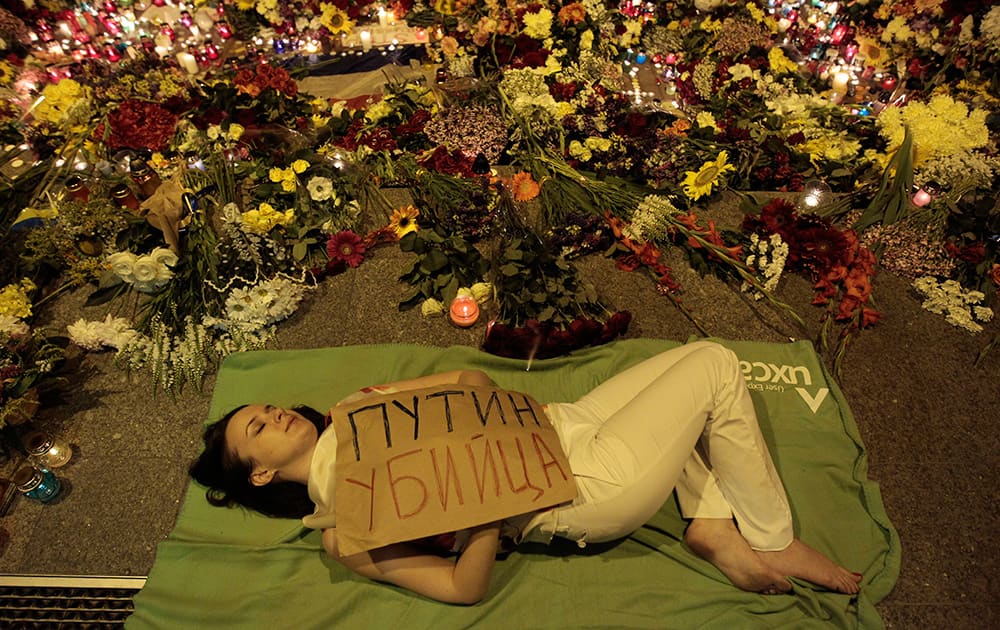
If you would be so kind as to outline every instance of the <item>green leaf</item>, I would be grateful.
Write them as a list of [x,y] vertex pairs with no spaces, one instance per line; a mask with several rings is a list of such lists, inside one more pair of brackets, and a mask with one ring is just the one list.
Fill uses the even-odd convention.
[[307,247],[306,243],[302,242],[296,242],[292,249],[292,256],[296,261],[300,261],[304,259],[307,253]]
[[128,290],[128,286],[123,283],[120,284],[98,289],[89,295],[84,305],[86,307],[97,306],[108,302],[122,294]]
[[408,252],[414,252],[415,250],[417,239],[418,241],[416,232],[410,232],[399,239],[399,244],[401,251]]
[[449,265],[449,259],[442,253],[438,250],[430,250],[425,255],[421,264],[422,268],[431,273],[439,271]]

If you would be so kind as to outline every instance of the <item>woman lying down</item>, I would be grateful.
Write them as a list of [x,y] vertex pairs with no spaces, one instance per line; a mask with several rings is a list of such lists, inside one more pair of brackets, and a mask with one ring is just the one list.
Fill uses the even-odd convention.
[[[714,564],[738,589],[776,595],[791,592],[790,576],[842,593],[858,593],[861,578],[794,537],[792,516],[785,492],[760,431],[753,405],[735,354],[714,342],[696,342],[663,352],[612,377],[573,403],[550,403],[543,408],[558,436],[576,486],[576,499],[553,507],[465,529],[441,538],[449,549],[436,549],[425,540],[396,543],[356,553],[342,554],[336,527],[333,472],[338,436],[322,414],[308,407],[286,409],[264,404],[250,404],[236,408],[204,431],[205,450],[189,469],[193,478],[208,488],[208,500],[218,506],[240,505],[273,517],[302,518],[306,526],[322,530],[326,553],[351,570],[370,579],[390,583],[443,602],[469,604],[485,598],[502,538],[520,542],[548,542],[558,535],[580,544],[610,541],[627,536],[657,512],[675,489],[687,527],[683,538],[692,552]],[[368,388],[337,404],[349,404],[369,396],[447,385],[494,386],[487,374],[479,371],[454,371]]]

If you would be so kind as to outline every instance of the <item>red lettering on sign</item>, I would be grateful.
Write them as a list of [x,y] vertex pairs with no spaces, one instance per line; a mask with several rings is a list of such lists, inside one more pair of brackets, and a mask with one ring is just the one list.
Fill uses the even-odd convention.
[[369,502],[369,522],[368,531],[372,531],[373,527],[375,496],[374,488],[375,474],[374,466],[371,470],[369,485],[354,479],[346,478],[345,482],[360,486],[369,490],[370,497]]
[[441,506],[444,511],[448,511],[448,500],[449,490],[452,481],[454,482],[455,494],[459,505],[464,505],[464,498],[458,474],[450,447],[445,447],[445,454],[446,468],[443,476],[444,480],[442,484],[442,475],[439,463],[437,457],[437,449],[431,448],[429,452],[433,467],[436,479],[438,491],[438,496]]
[[530,489],[536,491],[533,500],[537,501],[544,493],[544,490],[532,483],[529,477],[527,463],[525,459],[524,452],[520,439],[516,437],[515,442],[517,452],[521,465],[524,481],[519,487],[515,487],[508,463],[505,451],[501,440],[496,440],[496,445],[504,470],[508,485],[511,491],[516,494],[523,492]]
[[501,488],[500,481],[494,456],[488,439],[483,441],[484,447],[484,452],[482,466],[479,465],[472,447],[472,442],[484,438],[483,434],[474,434],[470,442],[466,444],[466,448],[474,474],[481,505],[484,501],[486,485],[487,469],[492,473],[493,483],[493,490],[494,496],[499,497]]
[[[553,484],[549,475],[549,468],[554,466],[558,469],[564,480],[568,479],[567,472],[563,470],[562,466],[545,442],[542,436],[536,432],[532,432],[532,437],[539,460],[545,473],[548,486],[551,488]],[[542,449],[548,456],[548,460],[543,456]]]
[[[397,516],[400,520],[412,517],[421,512],[427,503],[427,491],[426,484],[420,479],[412,475],[404,475],[396,476],[392,469],[395,462],[403,458],[413,455],[421,453],[424,449],[415,449],[388,459],[386,464],[389,481],[390,490],[394,503]],[[401,510],[400,505],[400,498],[401,494],[397,488],[398,484],[407,480],[411,481],[419,486],[420,497],[416,504],[416,508],[411,511],[404,514]],[[404,496],[415,496],[408,493]]]

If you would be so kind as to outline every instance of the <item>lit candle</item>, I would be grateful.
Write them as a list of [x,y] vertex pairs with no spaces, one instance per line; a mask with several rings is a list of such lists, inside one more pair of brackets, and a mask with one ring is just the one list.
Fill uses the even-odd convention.
[[479,314],[479,307],[475,299],[469,295],[458,295],[453,301],[450,307],[449,312],[452,322],[461,327],[468,327],[473,325],[477,321]]
[[389,20],[388,13],[384,7],[379,7],[378,12],[378,20],[380,27],[386,28],[389,24]]
[[362,30],[359,35],[362,47],[364,51],[369,51],[372,47],[372,35],[370,31],[366,30]]
[[197,74],[199,71],[197,60],[193,54],[186,52],[179,52],[176,56],[178,62],[182,68],[190,74]]
[[912,200],[913,204],[919,207],[923,207],[930,203],[932,199],[930,194],[921,188],[913,195]]
[[847,72],[841,71],[834,75],[832,83],[832,88],[834,92],[841,94],[846,94],[848,90],[848,85],[852,76]]

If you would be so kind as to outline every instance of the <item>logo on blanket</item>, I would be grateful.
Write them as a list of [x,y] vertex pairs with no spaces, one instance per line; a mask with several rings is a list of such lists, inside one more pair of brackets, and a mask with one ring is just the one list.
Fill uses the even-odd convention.
[[805,366],[782,365],[766,362],[740,360],[740,366],[750,390],[784,392],[787,386],[792,386],[810,409],[815,414],[829,393],[829,388],[820,386],[813,394],[805,387],[811,387],[813,379],[809,368]]

